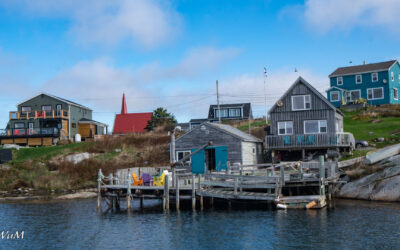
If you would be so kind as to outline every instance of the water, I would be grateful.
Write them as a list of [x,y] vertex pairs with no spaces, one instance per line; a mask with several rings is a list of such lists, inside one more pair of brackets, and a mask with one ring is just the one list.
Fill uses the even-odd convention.
[[[142,212],[97,214],[95,207],[96,199],[74,201],[13,204],[0,204],[1,230],[16,231],[24,231],[24,239],[0,240],[0,247],[6,249],[14,248],[45,249],[107,248],[122,249],[263,249],[290,248],[319,248],[400,249],[400,204],[380,203],[353,201],[336,201],[333,208],[318,210],[291,210],[287,211],[255,209],[209,210],[201,212],[186,211],[165,213],[160,210]],[[144,204],[148,205],[153,201],[148,201]]]

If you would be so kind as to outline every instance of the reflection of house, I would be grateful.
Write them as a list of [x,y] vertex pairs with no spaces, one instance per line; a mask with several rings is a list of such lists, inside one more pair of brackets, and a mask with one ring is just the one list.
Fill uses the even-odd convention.
[[222,170],[227,168],[227,164],[228,160],[232,164],[236,163],[245,164],[256,164],[262,162],[262,140],[258,139],[231,126],[222,124],[205,122],[176,139],[175,148],[176,160],[180,160],[186,155],[211,141],[212,141],[212,146],[208,147],[196,154],[187,162],[192,164],[192,171],[195,173],[204,173],[205,170]]
[[121,114],[117,114],[115,118],[114,126],[113,130],[113,134],[119,134],[138,133],[147,132],[146,127],[148,124],[148,120],[149,122],[152,118],[152,114],[154,114],[150,112],[148,113],[127,113],[127,108],[125,98],[125,94],[123,94],[122,106],[121,110]]
[[77,134],[82,132],[82,140],[91,139],[96,135],[103,135],[106,125],[92,120],[92,110],[86,107],[71,101],[51,95],[42,93],[17,105],[17,111],[10,112],[8,125],[5,131],[0,138],[2,144],[26,144],[31,146],[42,145],[50,145],[59,139],[72,139]]
[[[251,104],[249,103],[240,103],[238,104],[223,104],[219,105],[220,107],[221,119],[224,120],[245,120],[250,118],[251,119],[253,118],[252,113]],[[217,121],[219,118],[219,114],[218,105],[210,105],[209,109],[208,118],[209,121]]]
[[365,100],[370,104],[375,105],[394,103],[400,103],[398,96],[398,92],[400,87],[400,64],[396,59],[391,61],[345,67],[341,67],[337,69],[329,75],[331,88],[327,90],[327,95],[328,99],[335,107],[339,107],[344,104],[356,102],[361,98]]
[[337,109],[313,87],[307,82],[303,78],[299,77],[294,83],[269,111],[271,125],[270,128],[270,134],[266,136],[267,149],[274,151],[278,154],[290,152],[290,155],[294,158],[299,158],[304,157],[307,152],[319,150],[321,151],[329,149],[342,149],[354,146],[354,139],[351,133],[343,133],[343,113]]

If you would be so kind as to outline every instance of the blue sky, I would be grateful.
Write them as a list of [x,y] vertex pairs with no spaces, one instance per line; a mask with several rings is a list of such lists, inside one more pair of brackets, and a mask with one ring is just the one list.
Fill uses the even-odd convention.
[[400,38],[398,13],[400,13],[400,0],[363,1],[329,0],[287,1],[262,0],[242,1],[233,0],[207,1],[172,0],[168,1],[146,0],[82,0],[36,0],[0,0],[0,127],[5,128],[8,118],[8,112],[16,109],[16,104],[41,92],[46,92],[78,102],[94,109],[94,119],[113,125],[114,116],[120,109],[122,92],[126,92],[129,112],[147,112],[161,106],[174,113],[180,122],[185,122],[192,118],[206,117],[209,104],[216,103],[215,80],[220,80],[221,103],[238,102],[249,102],[253,104],[254,115],[259,117],[265,116],[263,66],[267,67],[266,91],[267,107],[271,106],[300,74],[323,93],[328,87],[328,74],[338,67],[349,65],[350,61],[357,64],[395,59],[400,55],[398,45]]

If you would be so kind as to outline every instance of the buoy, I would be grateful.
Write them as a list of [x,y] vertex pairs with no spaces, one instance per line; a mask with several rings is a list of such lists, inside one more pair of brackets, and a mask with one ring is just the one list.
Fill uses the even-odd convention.
[[278,209],[287,209],[287,205],[282,204],[278,203],[277,206]]
[[312,207],[316,206],[316,202],[314,201],[309,202],[306,206],[305,205],[306,209],[314,208]]

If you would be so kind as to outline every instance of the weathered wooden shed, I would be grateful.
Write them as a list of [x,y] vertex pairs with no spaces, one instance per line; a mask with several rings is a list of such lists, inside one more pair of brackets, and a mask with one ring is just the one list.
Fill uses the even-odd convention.
[[223,124],[205,122],[176,139],[175,148],[175,158],[178,160],[182,159],[185,155],[195,151],[212,140],[212,146],[206,148],[195,155],[185,163],[192,165],[192,172],[197,173],[203,173],[206,171],[219,171],[227,169],[227,164],[228,160],[232,164],[238,163],[241,164],[257,164],[261,162],[263,158],[262,155],[263,149],[262,145],[263,141],[240,130],[231,126]]

